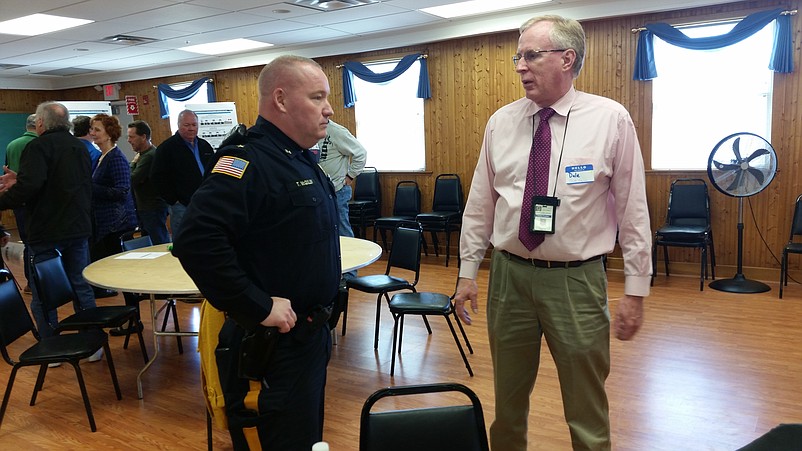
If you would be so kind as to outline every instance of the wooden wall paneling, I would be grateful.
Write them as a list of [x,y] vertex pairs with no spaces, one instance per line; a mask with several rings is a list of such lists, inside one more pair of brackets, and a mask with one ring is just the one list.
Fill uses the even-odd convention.
[[[356,126],[352,110],[342,108],[341,64],[347,60],[369,61],[389,58],[413,52],[427,53],[433,98],[425,102],[427,165],[425,173],[382,173],[384,214],[391,213],[395,182],[405,179],[416,180],[422,189],[424,210],[431,208],[434,176],[445,171],[460,174],[467,194],[480,149],[486,121],[498,108],[522,96],[519,79],[509,59],[516,52],[518,31],[511,31],[430,43],[423,46],[393,48],[348,55],[336,55],[318,59],[330,81],[334,119],[354,131]],[[638,133],[647,171],[650,166],[651,144],[651,83],[631,80],[638,35],[630,32],[631,28],[658,21],[677,24],[746,16],[751,13],[776,7],[798,10],[800,0],[781,1],[767,0],[738,2],[707,7],[584,21],[587,37],[587,55],[584,69],[575,84],[577,89],[614,98],[629,110]],[[778,153],[780,174],[769,189],[751,199],[757,224],[752,223],[750,210],[745,211],[744,266],[758,266],[777,272],[779,266],[771,254],[779,251],[786,240],[793,201],[802,190],[799,165],[802,138],[798,132],[802,110],[799,103],[801,76],[798,68],[794,73],[775,75],[771,142]],[[154,143],[159,143],[170,135],[168,122],[159,118],[155,83],[193,80],[203,75],[213,76],[219,101],[235,101],[241,121],[250,124],[256,120],[257,102],[256,78],[261,66],[122,83],[121,95],[136,95],[140,100],[140,118],[149,122],[154,130]],[[737,201],[714,191],[711,185],[712,214],[719,267],[733,269],[736,262],[737,222]],[[28,111],[41,101],[56,97],[66,100],[96,100],[103,97],[91,87],[46,93],[35,91],[4,91],[0,97],[0,111]],[[652,228],[662,225],[670,182],[678,177],[707,177],[704,172],[648,171],[647,190]],[[795,39],[794,58],[798,67],[802,61],[800,19],[794,15],[792,25]],[[697,263],[699,255],[691,250],[670,249],[671,261]],[[392,121],[393,107],[388,104],[387,118]],[[142,95],[149,96],[149,105],[143,105]],[[800,263],[791,263],[795,271]]]

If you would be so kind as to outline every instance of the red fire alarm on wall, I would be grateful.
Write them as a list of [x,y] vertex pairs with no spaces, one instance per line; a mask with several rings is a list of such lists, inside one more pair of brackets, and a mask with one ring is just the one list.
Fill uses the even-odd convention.
[[139,113],[138,105],[137,100],[137,96],[125,96],[125,98],[127,109],[127,113],[130,115],[138,115]]

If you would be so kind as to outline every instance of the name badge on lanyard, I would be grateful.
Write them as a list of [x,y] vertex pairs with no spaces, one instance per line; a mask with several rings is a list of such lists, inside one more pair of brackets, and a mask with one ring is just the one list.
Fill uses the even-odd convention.
[[560,203],[559,198],[551,196],[534,196],[532,200],[532,210],[530,222],[530,231],[534,233],[554,234],[555,230],[556,210]]

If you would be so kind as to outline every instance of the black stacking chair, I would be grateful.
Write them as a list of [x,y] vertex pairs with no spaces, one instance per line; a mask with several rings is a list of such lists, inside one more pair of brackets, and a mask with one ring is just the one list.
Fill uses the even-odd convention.
[[787,286],[788,280],[788,254],[802,254],[802,242],[798,241],[802,236],[802,194],[796,198],[794,214],[792,221],[789,240],[783,249],[781,267],[780,281],[779,298],[782,299],[784,286]]
[[699,248],[701,252],[700,263],[700,292],[704,287],[704,282],[708,275],[707,254],[710,249],[711,275],[715,281],[715,254],[711,224],[708,191],[706,182],[701,179],[678,179],[672,182],[669,198],[665,224],[656,231],[652,255],[653,264],[652,279],[652,285],[657,272],[657,252],[658,246],[663,248],[666,276],[669,276],[669,263],[668,246]]
[[[348,288],[370,293],[377,293],[376,309],[374,349],[378,349],[378,342],[382,296],[389,304],[390,299],[388,293],[403,290],[415,291],[415,286],[419,280],[420,268],[421,230],[417,228],[399,227],[394,232],[392,245],[385,274],[362,276],[349,279],[345,282]],[[393,268],[414,272],[414,279],[411,283],[405,279],[391,274]],[[343,327],[344,331],[347,318],[347,306],[343,311]],[[427,328],[431,331],[427,322]]]
[[[32,280],[45,309],[55,309],[71,301],[77,305],[77,298],[62,263],[60,251],[54,249],[50,252],[33,256],[34,261],[32,275]],[[101,306],[79,311],[59,322],[56,333],[63,331],[83,331],[95,329],[106,329],[120,327],[127,323],[130,329],[138,320],[138,312],[135,306]],[[148,355],[141,329],[137,333],[144,361],[148,363]],[[106,350],[109,359],[111,359],[108,349]]]
[[384,248],[387,248],[386,233],[387,230],[394,231],[398,226],[411,224],[417,222],[417,216],[421,211],[421,193],[417,182],[413,181],[399,181],[396,187],[392,216],[377,218],[374,223],[373,241],[376,242],[377,238],[377,230],[381,235],[382,243]]
[[[449,450],[472,451],[488,451],[489,448],[481,403],[476,394],[464,385],[455,383],[441,383],[436,384],[392,387],[384,388],[374,393],[366,400],[361,413],[359,451],[438,451]],[[430,400],[433,393],[452,394],[456,392],[466,396],[471,404],[456,404],[448,397],[449,402],[440,401],[438,406],[386,411],[373,411],[374,405],[383,399],[390,397],[425,395],[418,398]]]
[[[7,270],[0,270],[0,335],[0,353],[5,361],[12,367],[0,410],[0,427],[4,417],[18,370],[27,366],[38,366],[39,370],[30,405],[35,405],[38,392],[42,390],[49,363],[68,363],[74,367],[92,433],[96,431],[96,427],[83,376],[80,366],[81,359],[88,358],[101,348],[105,350],[107,363],[115,390],[117,399],[121,400],[121,393],[108,343],[108,336],[102,330],[96,329],[84,331],[74,334],[65,334],[44,338],[40,337],[17,287]],[[18,356],[16,361],[11,358],[7,348],[19,338],[26,336],[30,331],[37,341]]]
[[355,229],[355,236],[362,238],[366,237],[366,228],[372,225],[374,220],[380,215],[381,209],[381,193],[378,170],[374,167],[365,167],[362,173],[357,177],[353,194],[353,199],[348,203],[349,207],[349,221],[353,229]]
[[[419,214],[416,219],[420,224],[424,232],[431,232],[435,254],[439,257],[437,232],[444,232],[446,237],[446,266],[448,266],[450,253],[451,232],[459,230],[463,211],[463,192],[460,177],[456,174],[441,174],[436,177],[435,184],[432,211]],[[424,246],[424,251],[428,256],[428,250]]]
[[[396,357],[396,343],[398,355],[400,355],[403,335],[404,321],[406,315],[419,315],[425,318],[430,315],[436,315],[443,316],[447,323],[470,376],[474,375],[463,348],[456,333],[450,318],[453,315],[471,355],[473,350],[452,302],[453,298],[440,293],[428,292],[414,292],[410,293],[396,293],[390,300],[389,307],[394,319],[392,360],[390,375],[393,376]],[[432,333],[427,323],[428,333]]]

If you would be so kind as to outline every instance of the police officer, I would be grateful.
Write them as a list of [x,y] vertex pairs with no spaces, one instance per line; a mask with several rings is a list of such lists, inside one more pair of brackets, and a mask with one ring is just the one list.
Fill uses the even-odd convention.
[[[329,329],[318,313],[329,305],[337,295],[341,269],[335,191],[327,176],[314,161],[308,150],[326,135],[328,119],[333,113],[327,98],[330,90],[327,78],[318,64],[310,59],[293,56],[281,56],[265,66],[259,77],[259,118],[247,134],[248,144],[223,149],[188,207],[182,228],[175,238],[173,252],[211,305],[226,312],[229,319],[223,331],[233,322],[247,334],[264,326],[277,328],[275,348],[261,382],[258,436],[264,450],[308,450],[322,438],[325,377],[331,346]],[[237,419],[232,417],[228,394],[226,399],[231,435],[235,448],[248,449]]]

